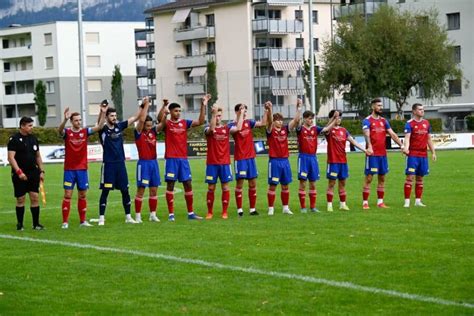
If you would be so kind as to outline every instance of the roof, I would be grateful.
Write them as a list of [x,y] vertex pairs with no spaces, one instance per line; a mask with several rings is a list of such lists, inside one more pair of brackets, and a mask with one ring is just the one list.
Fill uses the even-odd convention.
[[204,6],[224,4],[229,4],[238,2],[242,2],[242,0],[230,0],[232,1],[226,0],[177,0],[174,2],[168,3],[155,7],[145,10],[145,13],[148,14],[162,12],[172,11],[178,9],[194,7],[199,6]]

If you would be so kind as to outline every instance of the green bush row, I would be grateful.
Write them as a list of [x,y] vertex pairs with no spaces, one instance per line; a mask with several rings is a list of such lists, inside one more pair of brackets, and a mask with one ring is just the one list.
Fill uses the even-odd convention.
[[467,127],[469,131],[474,131],[474,115],[470,115],[466,117],[467,123]]
[[[56,128],[43,128],[39,127],[34,129],[34,133],[41,144],[61,144],[63,141]],[[344,127],[353,135],[362,135],[362,128],[361,121],[351,120],[343,120],[341,124]],[[188,132],[188,140],[202,140],[204,135],[203,131],[203,127],[193,127]],[[0,129],[0,144],[6,145],[10,136],[15,133],[18,129]],[[391,120],[390,123],[394,131],[398,134],[403,134],[403,132],[406,121]],[[442,131],[442,124],[441,119],[429,119],[433,132],[438,133]],[[134,131],[131,126],[124,131],[125,142],[134,142]],[[254,137],[257,139],[266,139],[265,128],[257,128],[253,130]],[[468,125],[470,130],[474,130],[474,117],[470,116],[468,120]],[[89,139],[90,144],[98,142],[98,134],[93,134]],[[325,126],[328,121],[318,121],[318,126]],[[163,134],[159,134],[158,140],[163,140]]]

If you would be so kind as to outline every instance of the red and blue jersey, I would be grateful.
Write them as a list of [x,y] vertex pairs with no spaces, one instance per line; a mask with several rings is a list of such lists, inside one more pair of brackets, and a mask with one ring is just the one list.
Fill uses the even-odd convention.
[[[228,125],[223,125],[218,127],[215,127],[214,131],[209,133],[206,137],[207,141],[207,159],[206,161],[207,165],[226,165],[230,164],[230,143],[229,141],[230,129]],[[205,130],[206,130],[210,127],[206,127]]]
[[326,134],[327,144],[327,156],[328,154],[327,163],[347,163],[346,152],[345,147],[346,149],[346,143],[347,139],[350,135],[348,131],[343,127],[338,126],[333,128]]
[[431,132],[431,127],[429,121],[423,119],[419,121],[412,119],[406,123],[405,128],[405,133],[410,133],[409,156],[418,157],[427,157],[427,150],[429,135]]
[[65,151],[64,170],[85,170],[88,168],[87,157],[88,152],[87,149],[87,140],[89,135],[93,133],[91,128],[83,128],[78,131],[74,131],[74,130],[70,128],[65,128],[63,137],[65,144]]
[[324,129],[316,126],[307,127],[303,125],[296,128],[299,149],[299,153],[302,153],[311,155],[315,155],[317,151],[318,141],[318,137],[319,133]]
[[363,130],[369,130],[370,137],[370,141],[372,145],[373,152],[373,156],[386,156],[386,138],[387,130],[391,128],[389,123],[384,117],[375,118],[371,115],[363,120]]
[[187,158],[187,130],[192,126],[192,120],[180,119],[176,121],[166,120],[166,126],[164,130],[165,136],[165,158]]
[[[235,143],[234,156],[234,160],[241,160],[253,158],[256,156],[253,139],[252,129],[255,127],[256,121],[248,119],[244,121],[241,130],[233,134],[233,136]],[[236,122],[232,122],[228,124],[230,129],[238,124]]]
[[134,131],[135,141],[137,147],[138,155],[140,160],[156,160],[157,156],[156,151],[156,143],[157,145],[156,137],[157,133],[154,127],[147,132],[144,128],[141,133],[136,130]]
[[289,158],[288,143],[288,137],[289,129],[287,125],[278,130],[274,126],[269,133],[267,129],[267,140],[269,147],[269,158]]

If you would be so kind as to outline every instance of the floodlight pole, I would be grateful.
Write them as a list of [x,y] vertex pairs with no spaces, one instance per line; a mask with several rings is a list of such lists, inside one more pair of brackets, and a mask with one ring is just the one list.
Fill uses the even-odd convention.
[[315,65],[314,56],[314,51],[313,28],[313,19],[312,0],[308,0],[309,20],[309,35],[310,41],[309,41],[310,75],[310,105],[313,112],[316,116],[316,97],[314,71],[314,63]]
[[82,7],[81,0],[77,0],[78,12],[78,33],[79,51],[80,85],[80,106],[83,126],[87,126],[87,116],[85,103],[86,103],[85,89],[84,67],[83,33],[82,26]]

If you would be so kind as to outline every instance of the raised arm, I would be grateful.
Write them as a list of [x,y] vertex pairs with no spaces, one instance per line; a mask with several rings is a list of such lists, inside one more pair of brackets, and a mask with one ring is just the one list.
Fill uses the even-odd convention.
[[203,125],[205,121],[205,115],[206,109],[208,102],[212,97],[210,94],[206,94],[201,100],[200,114],[198,120],[193,120],[191,126],[192,127]]
[[167,106],[167,102],[166,104],[164,103],[162,108],[159,113],[160,116],[158,118],[158,122],[159,122],[156,127],[156,131],[157,133],[163,131],[165,128],[167,120],[168,115],[170,112]]
[[232,135],[240,131],[242,128],[244,120],[244,118],[246,110],[246,106],[243,104],[241,104],[239,110],[237,114],[237,124],[230,129],[230,134]]
[[329,121],[326,126],[322,129],[321,134],[325,134],[329,132],[336,124],[339,117],[339,112],[335,110],[334,115]]
[[106,120],[106,112],[108,108],[108,105],[102,106],[101,104],[100,108],[99,119],[96,125],[93,127],[91,129],[93,133],[100,131],[104,125]]
[[139,106],[135,114],[127,119],[128,125],[129,126],[134,123],[138,120],[141,114],[142,110],[141,106]]
[[215,130],[215,129],[217,122],[217,115],[218,109],[217,105],[214,105],[211,109],[211,118],[209,126],[205,131],[205,134],[208,135],[212,134]]
[[270,132],[272,127],[273,119],[272,106],[268,106],[270,107],[265,107],[265,111],[264,115],[266,116],[266,128],[268,132]]
[[302,100],[298,98],[297,101],[296,106],[296,110],[295,117],[290,121],[288,126],[290,131],[294,130],[299,124],[301,120],[301,114]]
[[264,112],[265,112],[263,116],[262,115],[262,120],[255,123],[255,127],[266,127],[267,125],[268,115],[268,111],[271,110],[272,104],[270,101],[266,101],[264,105]]
[[139,116],[138,123],[136,127],[136,130],[140,133],[142,132],[145,122],[146,118],[149,108],[150,104],[149,99],[148,97],[144,97],[142,100],[141,109],[140,115]]
[[63,120],[59,126],[58,129],[59,134],[62,136],[64,136],[64,129],[66,125],[66,124],[70,117],[69,108],[70,107],[66,107],[64,111],[64,116]]

